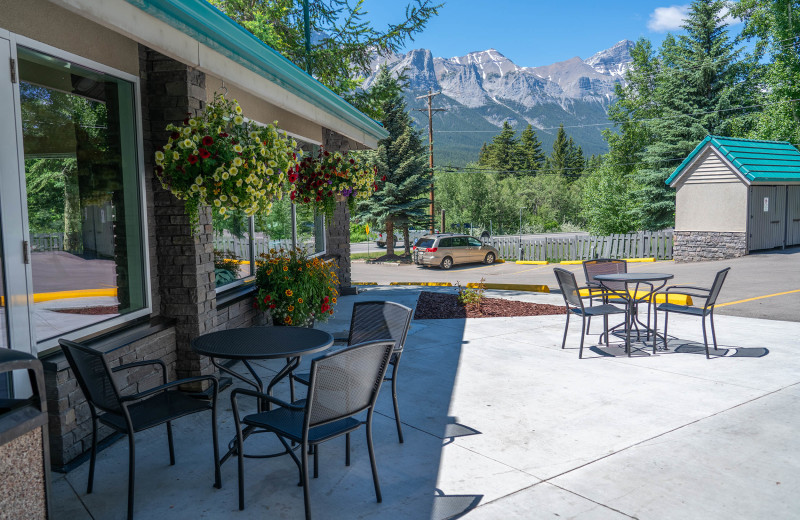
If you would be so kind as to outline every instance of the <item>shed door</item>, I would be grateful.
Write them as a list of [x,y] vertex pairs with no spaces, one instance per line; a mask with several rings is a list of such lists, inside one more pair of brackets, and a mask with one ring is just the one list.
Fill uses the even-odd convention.
[[750,191],[750,222],[748,247],[749,251],[764,249],[769,249],[783,246],[785,233],[786,186],[751,186]]
[[800,244],[800,186],[788,186],[787,189],[787,246]]

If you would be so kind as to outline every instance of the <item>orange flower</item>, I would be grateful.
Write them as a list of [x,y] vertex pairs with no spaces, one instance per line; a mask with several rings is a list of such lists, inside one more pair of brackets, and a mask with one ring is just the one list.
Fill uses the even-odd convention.
[[303,299],[302,298],[298,298],[298,303],[301,304],[303,303]]
[[289,305],[288,307],[288,311],[290,312],[294,311],[294,307],[293,305]]
[[332,298],[332,303],[335,304],[337,303],[337,299],[335,298],[336,297]]
[[287,325],[291,325],[292,323],[292,318],[290,316],[286,316],[288,317],[285,317],[284,321]]
[[269,268],[266,272],[266,273],[268,276],[272,274],[272,270],[270,269]]
[[302,267],[299,267],[298,270],[298,272],[302,272]]
[[288,271],[288,266],[284,265],[283,267],[283,271]]
[[[293,293],[290,288],[285,291],[285,295],[289,297],[290,297],[294,294]],[[335,304],[335,301],[334,302]]]

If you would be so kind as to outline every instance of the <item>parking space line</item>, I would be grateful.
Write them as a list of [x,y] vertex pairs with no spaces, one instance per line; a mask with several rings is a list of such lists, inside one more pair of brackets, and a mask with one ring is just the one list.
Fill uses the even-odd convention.
[[800,289],[783,292],[766,295],[735,301],[718,304],[714,307],[721,307],[743,303],[762,299],[789,294],[796,293],[800,292]]

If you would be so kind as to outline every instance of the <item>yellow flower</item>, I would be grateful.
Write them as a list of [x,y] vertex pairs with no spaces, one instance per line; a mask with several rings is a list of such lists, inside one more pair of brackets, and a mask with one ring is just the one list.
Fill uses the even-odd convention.
[[298,298],[298,303],[301,304],[303,303],[303,299],[302,298]]
[[293,305],[289,305],[287,310],[290,312],[294,311],[294,307]]
[[229,177],[230,176],[228,172],[223,172],[222,175],[222,179],[227,180]]
[[236,186],[239,187],[241,187],[243,183],[244,182],[240,179],[239,178],[236,182]]
[[238,114],[242,114],[243,111],[239,105],[236,105],[234,111]]
[[238,197],[234,195],[231,196],[231,201],[234,203],[238,203],[239,201]]
[[241,116],[237,115],[234,119],[234,123],[238,125],[242,125],[244,121],[244,120]]
[[192,127],[196,127],[198,123],[194,118],[190,119],[189,120],[189,125]]
[[234,151],[238,153],[242,153],[243,149],[241,145],[237,144],[235,145],[234,146]]
[[242,159],[238,157],[235,157],[233,161],[234,166],[238,167],[242,165],[243,163]]
[[272,160],[269,160],[268,162],[269,166],[273,168],[277,166],[277,165],[276,161]]
[[191,130],[193,130],[189,127],[185,127],[183,130],[183,134],[187,136],[190,135],[191,135]]
[[333,297],[335,298],[331,298],[333,299],[331,300],[333,304],[336,304],[337,302],[337,298]]
[[203,180],[202,176],[197,176],[195,180],[195,183],[198,185],[202,185],[203,181]]
[[273,176],[274,172],[271,168],[267,168],[266,170],[266,174],[271,176],[272,174]]
[[[288,271],[288,266],[283,265],[285,266],[283,266],[283,271]],[[291,294],[287,294],[287,296],[291,296]]]
[[156,160],[159,161],[163,161],[165,157],[163,152],[161,151],[156,151],[155,156]]
[[172,153],[173,160],[179,160],[180,158],[180,154],[176,151]]
[[219,199],[215,199],[214,202],[213,202],[216,207],[220,207],[221,205],[221,203]]
[[219,210],[220,215],[225,215],[226,211],[226,208],[224,207],[220,207]]
[[285,291],[285,295],[289,297],[290,297],[294,294],[293,293],[290,288]]
[[220,200],[223,202],[227,201],[228,198],[226,194],[225,196],[224,194],[220,196]]
[[235,176],[239,173],[238,168],[234,167],[231,167],[229,171],[229,172],[231,176]]
[[183,144],[184,147],[192,147],[194,146],[194,142],[190,139],[185,139],[182,144]]

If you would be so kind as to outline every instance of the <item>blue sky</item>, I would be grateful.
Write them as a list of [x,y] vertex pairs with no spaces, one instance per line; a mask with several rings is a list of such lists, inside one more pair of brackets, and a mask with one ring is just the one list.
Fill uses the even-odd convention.
[[[452,57],[493,47],[520,66],[535,66],[544,65],[578,56],[584,59],[625,39],[635,40],[642,36],[650,39],[656,47],[660,45],[668,31],[678,32],[681,18],[689,2],[670,3],[662,1],[640,0],[589,1],[585,0],[449,0],[421,34],[408,44],[406,49],[430,48],[435,56]],[[369,13],[368,18],[380,28],[404,16],[406,0],[365,0],[364,7]]]

